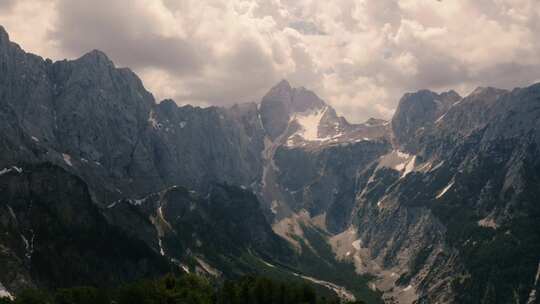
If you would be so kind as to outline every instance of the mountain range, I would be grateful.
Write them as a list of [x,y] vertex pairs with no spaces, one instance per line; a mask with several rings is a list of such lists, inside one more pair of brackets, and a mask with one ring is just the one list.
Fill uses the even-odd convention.
[[346,299],[360,299],[368,303],[539,303],[540,261],[540,84],[510,90],[482,87],[463,97],[454,91],[440,93],[424,90],[403,95],[391,121],[373,118],[359,124],[350,123],[314,93],[304,88],[294,88],[285,80],[278,83],[258,102],[222,107],[179,106],[172,100],[157,102],[131,70],[117,67],[104,53],[94,50],[75,60],[52,61],[23,51],[0,27],[0,294],[14,294],[28,287],[55,288],[83,285],[109,286],[171,272],[194,272],[214,278],[232,278],[255,273],[287,280],[306,281]]

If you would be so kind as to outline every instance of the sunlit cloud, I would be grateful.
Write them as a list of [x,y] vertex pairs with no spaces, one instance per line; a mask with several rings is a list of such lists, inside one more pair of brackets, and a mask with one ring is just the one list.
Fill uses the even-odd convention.
[[454,88],[464,95],[475,87],[488,85],[509,88],[526,85],[540,79],[540,38],[540,7],[537,0],[457,0],[447,1],[425,0],[342,0],[332,1],[286,0],[101,0],[87,1],[54,0],[20,0],[0,2],[0,22],[25,49],[53,59],[75,58],[92,49],[103,49],[119,66],[127,66],[135,70],[158,99],[173,98],[178,104],[225,105],[258,100],[274,84],[285,77],[295,85],[313,89],[350,120],[361,121],[373,116],[389,118],[403,92],[427,88],[438,91]]

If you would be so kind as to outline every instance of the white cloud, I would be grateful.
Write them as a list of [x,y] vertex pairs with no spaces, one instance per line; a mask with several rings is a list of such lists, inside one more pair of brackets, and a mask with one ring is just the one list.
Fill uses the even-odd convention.
[[67,0],[17,0],[0,6],[0,24],[5,25],[14,40],[30,51],[54,58],[75,57],[94,48],[103,49],[117,64],[131,67],[140,74],[148,88],[160,98],[172,97],[180,104],[187,103],[228,105],[237,102],[257,100],[279,79],[288,78],[294,84],[312,88],[349,119],[356,121],[375,116],[389,118],[403,92],[425,88],[439,90],[454,88],[465,94],[477,85],[493,85],[507,88],[526,85],[540,78],[540,40],[540,7],[537,0],[345,0],[328,1],[296,0]]

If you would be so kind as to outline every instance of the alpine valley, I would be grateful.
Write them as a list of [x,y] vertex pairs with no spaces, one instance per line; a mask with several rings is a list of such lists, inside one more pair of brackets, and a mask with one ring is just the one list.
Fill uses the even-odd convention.
[[75,60],[54,62],[23,51],[0,26],[0,295],[14,295],[26,288],[52,289],[85,285],[105,287],[171,273],[195,273],[219,280],[256,274],[291,282],[308,282],[326,294],[373,303],[540,303],[540,83],[510,91],[481,86],[464,98],[454,91],[437,93],[426,90],[404,94],[391,121],[372,119],[360,124],[351,124],[311,91],[280,81],[257,103],[238,104],[229,108],[181,106],[170,100],[156,102],[133,71],[116,67],[101,51],[94,50]]

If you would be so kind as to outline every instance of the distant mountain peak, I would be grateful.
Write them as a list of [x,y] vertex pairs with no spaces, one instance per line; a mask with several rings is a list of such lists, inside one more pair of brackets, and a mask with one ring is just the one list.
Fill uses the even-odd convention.
[[281,80],[279,83],[272,87],[268,93],[261,99],[261,116],[263,125],[269,134],[271,138],[275,138],[283,133],[287,126],[291,116],[295,113],[301,113],[313,110],[319,110],[327,106],[326,103],[313,92],[304,88],[293,88],[287,80]]
[[429,90],[421,90],[413,93],[406,93],[400,100],[397,108],[391,122],[392,127],[395,138],[400,145],[407,150],[415,150],[416,143],[415,140],[417,131],[425,129],[425,127],[433,123],[446,112],[458,101],[462,99],[456,92],[450,91],[439,94]]
[[285,104],[289,112],[303,112],[308,110],[321,108],[327,105],[323,100],[312,91],[303,87],[294,88],[287,80],[283,79],[271,88],[267,94],[263,98],[261,103],[270,102],[280,102]]
[[96,64],[104,64],[110,66],[114,66],[114,64],[110,58],[103,51],[96,49],[93,50],[87,53],[78,59],[78,61],[82,61],[91,63]]
[[470,93],[467,97],[484,96],[491,96],[503,94],[503,93],[507,92],[507,90],[486,86],[488,87],[479,86]]
[[286,79],[282,79],[281,81],[276,84],[273,88],[276,88],[290,90],[292,89],[292,86],[290,84]]
[[452,89],[453,90],[445,91],[447,92],[443,92],[439,95],[451,99],[458,100],[463,98],[459,93]]
[[0,26],[0,39],[3,40],[5,39],[9,41],[9,35],[5,29],[1,24]]
[[10,42],[10,38],[8,33],[2,25],[0,25],[0,46],[9,44]]

